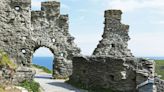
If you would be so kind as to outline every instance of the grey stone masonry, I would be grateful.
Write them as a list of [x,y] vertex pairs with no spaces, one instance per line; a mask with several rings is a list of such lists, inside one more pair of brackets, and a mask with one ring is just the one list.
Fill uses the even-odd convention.
[[151,60],[139,58],[134,57],[131,52],[127,47],[128,45],[127,43],[130,38],[129,37],[128,32],[129,26],[121,23],[121,16],[122,12],[119,10],[109,10],[105,11],[105,27],[104,31],[103,38],[98,45],[94,52],[92,56],[75,56],[73,59],[73,73],[70,78],[70,82],[77,84],[79,83],[87,88],[102,88],[111,89],[117,92],[157,92],[153,90],[154,85],[154,78],[155,64],[153,60]]
[[[153,73],[154,69],[151,67],[149,66],[154,66],[154,63],[149,60],[136,58],[134,57],[128,57],[120,58],[108,55],[104,55],[102,56],[77,56],[73,58],[73,73],[70,78],[70,83],[83,85],[84,86],[87,88],[102,88],[114,90],[116,92],[155,92],[157,91],[153,91],[153,86],[154,82],[149,83],[149,81],[147,82],[148,79],[152,77],[153,77]],[[149,65],[147,65],[148,64],[149,62]]]
[[[20,67],[26,68],[31,66],[32,62],[33,53],[40,47],[46,47],[50,49],[51,50],[55,57],[53,67],[53,77],[56,78],[68,78],[68,76],[72,74],[72,58],[76,53],[76,55],[80,53],[80,49],[74,44],[74,37],[72,37],[69,33],[68,28],[69,30],[69,20],[68,15],[61,15],[60,12],[60,2],[52,1],[42,2],[41,5],[41,11],[31,11],[31,0],[0,0],[0,50],[2,50],[6,52],[10,57],[13,61],[15,63]],[[20,76],[21,78],[22,73],[21,71]],[[31,72],[32,73],[30,70],[29,73]]]
[[76,84],[79,84],[84,85],[88,88],[102,88],[111,89],[117,92],[135,92],[136,88],[136,78],[135,65],[134,58],[129,58],[123,59],[125,58],[119,58],[111,56],[107,55],[109,56],[78,56],[73,58],[73,74],[70,78],[70,81]]
[[[72,58],[75,54],[79,54],[80,53],[80,49],[76,47],[75,43],[74,42],[74,37],[73,37],[69,34],[68,27],[69,29],[68,15],[61,15],[60,12],[60,3],[55,1],[48,1],[46,2],[42,2],[41,5],[41,11],[32,11],[31,18],[31,25],[32,27],[31,36],[32,34],[31,39],[36,43],[31,51],[33,52],[31,53],[32,55],[34,51],[40,47],[46,47],[50,49],[54,55],[55,59],[54,62],[55,62],[53,67],[54,67],[53,72],[54,78],[67,78],[72,72]],[[29,56],[31,56],[30,53]]]
[[93,55],[110,55],[118,57],[131,57],[133,56],[129,49],[127,48],[128,44],[127,42],[131,39],[130,38],[128,34],[129,30],[129,25],[122,24],[121,22],[121,18],[122,12],[119,10],[109,10],[105,11],[105,20],[104,24],[105,24],[104,32],[102,36],[103,38],[97,46],[98,47],[94,50]]
[[160,79],[161,78],[157,78],[156,77],[155,82],[157,88],[157,92],[164,92],[164,80]]

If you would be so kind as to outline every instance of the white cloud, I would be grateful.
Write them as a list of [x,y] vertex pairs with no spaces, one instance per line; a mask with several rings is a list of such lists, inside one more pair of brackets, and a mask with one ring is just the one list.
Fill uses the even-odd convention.
[[61,3],[61,10],[65,12],[63,13],[67,13],[67,15],[70,11],[70,7],[68,5]]
[[78,2],[80,0],[70,0],[68,1],[74,2]]
[[61,0],[32,0],[32,4],[31,2],[32,8],[34,10],[40,10],[41,6],[41,2],[48,1],[58,1],[59,2]]
[[164,36],[163,37],[164,33],[164,32],[143,32],[141,33],[136,33],[131,35],[131,39],[132,38],[129,43],[129,47],[132,51],[135,54],[133,55],[142,56],[164,56],[164,49],[161,48],[164,48],[164,40],[163,42]]
[[164,9],[164,4],[163,2],[162,4],[163,0],[106,0],[108,7],[106,8],[115,9],[120,9],[124,11],[124,12],[131,11],[135,11],[137,9],[149,8],[154,9],[158,9],[156,10],[161,9],[159,10]]
[[41,7],[41,1],[36,0],[32,0],[32,5],[33,9],[36,9],[37,7],[37,9]]
[[160,25],[164,25],[164,20],[155,21],[157,20],[153,21],[150,21],[151,24]]
[[54,56],[52,52],[51,53],[50,49],[44,47],[40,47],[42,48],[37,49],[33,55],[33,56],[42,57],[53,57]]

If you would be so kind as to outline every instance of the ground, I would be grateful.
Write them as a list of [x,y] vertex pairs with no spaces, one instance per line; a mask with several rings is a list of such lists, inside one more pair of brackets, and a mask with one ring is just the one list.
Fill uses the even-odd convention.
[[80,89],[78,89],[66,83],[65,84],[65,80],[59,80],[51,79],[52,75],[47,73],[43,72],[43,70],[35,68],[36,72],[35,79],[34,80],[39,83],[40,83],[40,84],[42,88],[45,92],[86,92]]

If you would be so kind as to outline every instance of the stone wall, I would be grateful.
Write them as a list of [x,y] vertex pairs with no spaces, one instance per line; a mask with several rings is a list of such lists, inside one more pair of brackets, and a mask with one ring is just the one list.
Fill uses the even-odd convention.
[[156,77],[155,82],[157,88],[157,92],[164,92],[164,80],[160,79],[161,78],[157,78]]
[[84,85],[89,88],[109,88],[116,91],[127,92],[135,92],[136,86],[136,79],[135,74],[136,76],[135,67],[136,67],[134,63],[136,62],[134,58],[129,58],[125,59],[121,58],[117,58],[112,56],[89,56],[91,57],[83,56],[78,56],[73,58],[73,74],[70,79],[71,82],[80,83]]
[[12,81],[13,84],[17,84],[25,80],[33,80],[34,78],[35,71],[32,69],[28,67],[18,67],[16,70],[14,75]]
[[118,57],[131,57],[133,56],[129,49],[126,47],[128,47],[128,43],[127,43],[130,39],[129,34],[128,36],[129,29],[129,25],[122,24],[121,22],[121,18],[122,12],[119,10],[109,10],[105,11],[105,16],[104,14],[105,20],[104,25],[105,23],[104,32],[102,36],[104,38],[101,40],[97,46],[98,47],[94,50],[93,55],[110,55]]
[[154,92],[153,88],[154,84],[154,77],[155,65],[153,60],[149,60],[140,58],[135,58],[127,47],[129,47],[127,43],[130,38],[128,34],[128,32],[129,26],[121,23],[121,16],[122,12],[119,10],[108,10],[106,11],[105,12],[105,26],[104,31],[103,38],[97,46],[97,47],[94,51],[92,56],[75,56],[73,59],[73,74],[71,75],[70,82],[77,84],[81,84],[86,86],[88,88],[102,88],[111,89],[117,92],[117,91],[122,92]]
[[[31,40],[24,39],[26,36],[26,38],[30,38],[31,37],[30,33],[31,25],[31,13],[30,9],[31,5],[31,0],[1,0],[0,3],[0,50],[2,50],[8,53],[10,57],[14,60],[14,62],[20,65],[25,65],[29,63],[28,61],[24,59],[24,54],[20,51],[24,48],[26,48],[26,44],[31,43],[31,44],[35,43]],[[30,49],[32,48],[30,47],[29,47]]]
[[[31,66],[33,53],[40,47],[46,47],[50,49],[54,55],[55,57],[55,64],[52,65],[54,69],[53,68],[53,72],[54,78],[67,78],[72,72],[72,58],[75,54],[79,54],[80,53],[80,49],[74,44],[74,39],[75,38],[70,35],[68,30],[69,26],[68,21],[68,15],[61,15],[60,12],[60,3],[55,1],[52,1],[42,2],[41,7],[41,11],[31,11],[31,0],[0,0],[0,50],[2,50],[6,52],[10,57],[10,58],[14,60],[12,61],[18,65],[18,66],[26,68]],[[22,73],[19,74],[22,75]]]
[[[32,55],[36,49],[37,49],[40,47],[46,47],[50,49],[54,55],[55,59],[54,67],[53,75],[54,73],[54,78],[67,78],[72,72],[72,58],[75,54],[79,54],[80,53],[80,49],[76,47],[75,43],[74,42],[74,37],[73,37],[70,35],[68,30],[69,26],[68,22],[69,20],[68,15],[61,15],[60,12],[60,3],[55,1],[49,1],[45,2],[42,2],[41,5],[41,11],[32,11],[31,18],[31,24],[32,26],[31,39],[36,43],[31,51],[33,53],[25,55],[28,56],[32,56]],[[28,58],[28,60],[31,60],[31,58]],[[28,45],[31,46],[31,44]]]
[[[107,55],[109,56],[77,56],[73,58],[73,73],[70,78],[70,82],[77,84],[85,85],[88,88],[102,88],[111,89],[117,92],[153,92],[153,86],[151,85],[146,85],[150,83],[148,83],[138,87],[138,89],[137,86],[146,81],[152,74],[153,76],[151,68],[146,65],[147,62],[153,66],[153,62],[149,61],[151,60],[141,59],[132,57],[120,58],[111,56]],[[137,91],[137,89],[140,90],[141,91]],[[150,89],[145,89],[145,88],[149,88]],[[147,91],[150,90],[152,91]]]

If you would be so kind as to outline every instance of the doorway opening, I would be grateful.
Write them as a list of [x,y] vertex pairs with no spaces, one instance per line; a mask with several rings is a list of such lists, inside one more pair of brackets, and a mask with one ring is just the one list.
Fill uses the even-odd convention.
[[37,49],[36,49],[33,55],[32,59],[32,63],[34,68],[36,72],[36,73],[35,77],[40,78],[52,78],[52,74],[53,70],[54,60],[55,58],[53,53],[49,48],[45,47],[41,47]]

